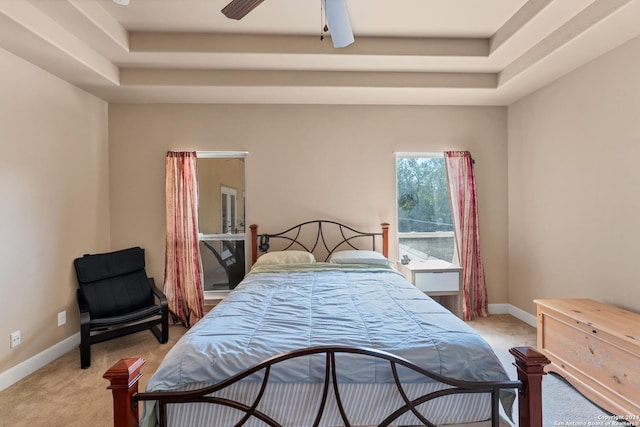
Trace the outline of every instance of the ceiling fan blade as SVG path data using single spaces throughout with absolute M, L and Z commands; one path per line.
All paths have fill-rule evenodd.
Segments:
M 326 17 L 332 41 L 335 48 L 340 48 L 348 46 L 354 42 L 354 38 L 350 22 L 346 4 L 346 0 L 323 0 L 324 2 Z
M 228 4 L 221 11 L 227 18 L 239 20 L 241 19 L 255 8 L 265 0 L 233 0 Z

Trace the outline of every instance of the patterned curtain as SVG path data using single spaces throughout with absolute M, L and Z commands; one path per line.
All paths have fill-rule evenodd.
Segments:
M 488 304 L 480 246 L 480 241 L 475 180 L 473 170 L 473 161 L 469 152 L 465 151 L 446 151 L 444 155 L 451 202 L 451 206 L 458 257 L 463 268 L 463 312 L 465 321 L 478 317 L 488 317 Z
M 166 158 L 166 221 L 167 225 L 166 236 L 164 291 L 167 297 L 169 309 L 174 319 L 189 327 L 195 324 L 203 315 L 203 280 L 202 265 L 199 251 L 198 230 L 198 201 L 197 160 L 195 152 L 168 152 Z

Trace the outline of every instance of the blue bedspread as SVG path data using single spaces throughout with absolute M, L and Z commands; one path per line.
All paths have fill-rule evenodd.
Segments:
M 391 352 L 433 372 L 452 378 L 474 381 L 503 381 L 510 380 L 501 363 L 488 344 L 470 327 L 412 285 L 393 269 L 363 268 L 356 266 L 317 263 L 293 266 L 255 268 L 234 291 L 181 338 L 168 354 L 147 385 L 147 390 L 176 390 L 194 384 L 210 384 L 225 379 L 274 355 L 291 350 L 320 345 L 341 345 L 372 348 Z M 348 382 L 391 382 L 387 369 L 383 371 L 354 360 L 348 369 L 341 361 L 340 380 Z M 302 361 L 296 366 L 288 366 L 286 372 L 274 370 L 272 380 L 283 382 L 306 382 L 320 380 L 322 372 L 311 363 Z M 414 381 L 418 378 L 406 377 L 402 381 Z

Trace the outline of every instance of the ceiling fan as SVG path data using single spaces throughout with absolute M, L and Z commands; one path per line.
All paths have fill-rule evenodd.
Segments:
M 339 48 L 346 47 L 355 41 L 351 27 L 345 0 L 321 0 L 334 47 Z M 240 20 L 265 0 L 233 0 L 222 9 L 222 13 L 230 19 Z

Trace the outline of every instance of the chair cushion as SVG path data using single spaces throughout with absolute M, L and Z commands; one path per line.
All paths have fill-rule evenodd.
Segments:
M 90 283 L 81 283 L 80 288 L 87 302 L 92 319 L 115 316 L 128 313 L 154 304 L 154 297 L 147 277 L 144 271 L 138 271 L 127 275 L 110 278 Z
M 109 253 L 97 254 L 88 254 L 74 260 L 74 264 L 77 276 L 80 283 L 87 283 L 122 275 L 145 269 L 145 260 L 144 249 L 137 247 L 126 249 Z
M 86 255 L 74 261 L 80 289 L 87 302 L 92 321 L 96 319 L 123 315 L 154 305 L 154 297 L 145 269 L 143 248 L 136 247 L 120 251 L 102 254 Z

